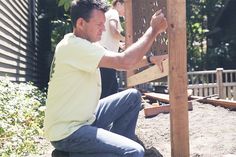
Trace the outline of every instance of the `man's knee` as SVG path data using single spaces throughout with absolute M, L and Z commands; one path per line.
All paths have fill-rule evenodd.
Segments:
M 129 94 L 130 98 L 134 100 L 135 101 L 139 101 L 136 103 L 141 103 L 141 94 L 137 89 L 131 88 L 133 89 L 127 89 L 129 90 Z

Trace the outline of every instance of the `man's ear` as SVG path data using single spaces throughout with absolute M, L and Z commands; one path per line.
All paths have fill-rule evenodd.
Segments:
M 85 22 L 84 24 L 85 20 L 82 18 L 78 18 L 76 22 L 76 28 L 78 28 L 82 30 L 84 27 Z

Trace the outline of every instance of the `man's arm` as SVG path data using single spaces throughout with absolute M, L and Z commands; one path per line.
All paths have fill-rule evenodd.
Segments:
M 118 21 L 117 21 L 113 19 L 112 18 L 109 22 L 109 27 L 113 37 L 116 39 L 123 41 L 125 41 L 125 37 L 121 35 L 119 31 L 118 30 Z
M 163 71 L 163 65 L 161 63 L 168 58 L 168 55 L 159 55 L 157 56 L 151 56 L 150 59 L 151 63 L 154 64 L 155 64 L 159 67 L 160 71 Z M 150 65 L 151 64 L 147 61 L 147 57 L 145 56 L 144 55 L 141 61 L 140 61 L 131 68 L 131 70 L 143 67 Z
M 132 66 L 133 66 L 139 62 L 150 48 L 152 46 L 153 42 L 158 35 L 166 30 L 167 26 L 167 22 L 166 19 L 161 11 L 162 10 L 158 10 L 152 17 L 150 24 L 150 26 L 145 33 L 140 39 L 125 50 L 124 52 L 120 53 L 106 53 L 102 58 L 99 64 L 99 67 L 113 68 L 115 69 L 128 70 L 132 68 Z

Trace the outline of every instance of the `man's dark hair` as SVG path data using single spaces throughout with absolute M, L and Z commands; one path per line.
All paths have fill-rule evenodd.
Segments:
M 72 24 L 75 28 L 76 24 L 76 22 L 78 18 L 82 18 L 86 21 L 88 22 L 90 18 L 91 14 L 91 12 L 95 9 L 103 11 L 105 13 L 108 9 L 108 5 L 100 0 L 73 0 L 71 4 L 71 9 L 70 11 Z
M 116 5 L 119 1 L 122 5 L 124 2 L 124 0 L 113 0 L 112 2 L 112 6 L 116 6 Z

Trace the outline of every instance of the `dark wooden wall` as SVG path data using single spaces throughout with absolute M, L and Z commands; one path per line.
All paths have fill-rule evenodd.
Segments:
M 132 36 L 133 42 L 135 42 L 143 35 L 150 25 L 150 21 L 153 14 L 157 11 L 161 9 L 165 16 L 166 18 L 167 14 L 167 3 L 166 1 L 158 0 L 131 0 L 132 2 Z M 167 54 L 168 52 L 168 45 L 167 47 L 168 42 L 167 37 L 167 33 L 163 33 L 158 37 L 157 37 L 151 48 L 148 53 L 149 54 L 151 53 L 155 55 L 160 55 Z M 136 73 L 140 72 L 149 67 L 145 67 L 135 70 L 135 74 Z M 162 78 L 158 80 L 160 81 L 166 81 L 167 77 Z M 146 84 L 142 85 L 139 85 L 136 87 L 141 88 L 146 88 L 144 87 Z
M 0 79 L 6 76 L 8 76 L 11 81 L 18 82 L 25 82 L 30 81 L 35 83 L 36 85 L 40 85 L 40 78 L 39 74 L 40 72 L 38 56 L 39 52 L 39 39 L 38 16 L 38 0 L 1 0 L 0 3 Z
M 150 25 L 150 21 L 152 16 L 157 10 L 162 9 L 162 10 L 166 17 L 167 10 L 166 7 L 166 1 L 158 0 L 133 0 L 132 6 L 133 16 L 133 38 L 134 42 L 138 40 L 144 33 Z M 151 52 L 155 54 L 167 54 L 167 34 L 163 33 L 162 33 L 160 37 L 157 38 L 157 39 L 154 43 L 150 51 Z

